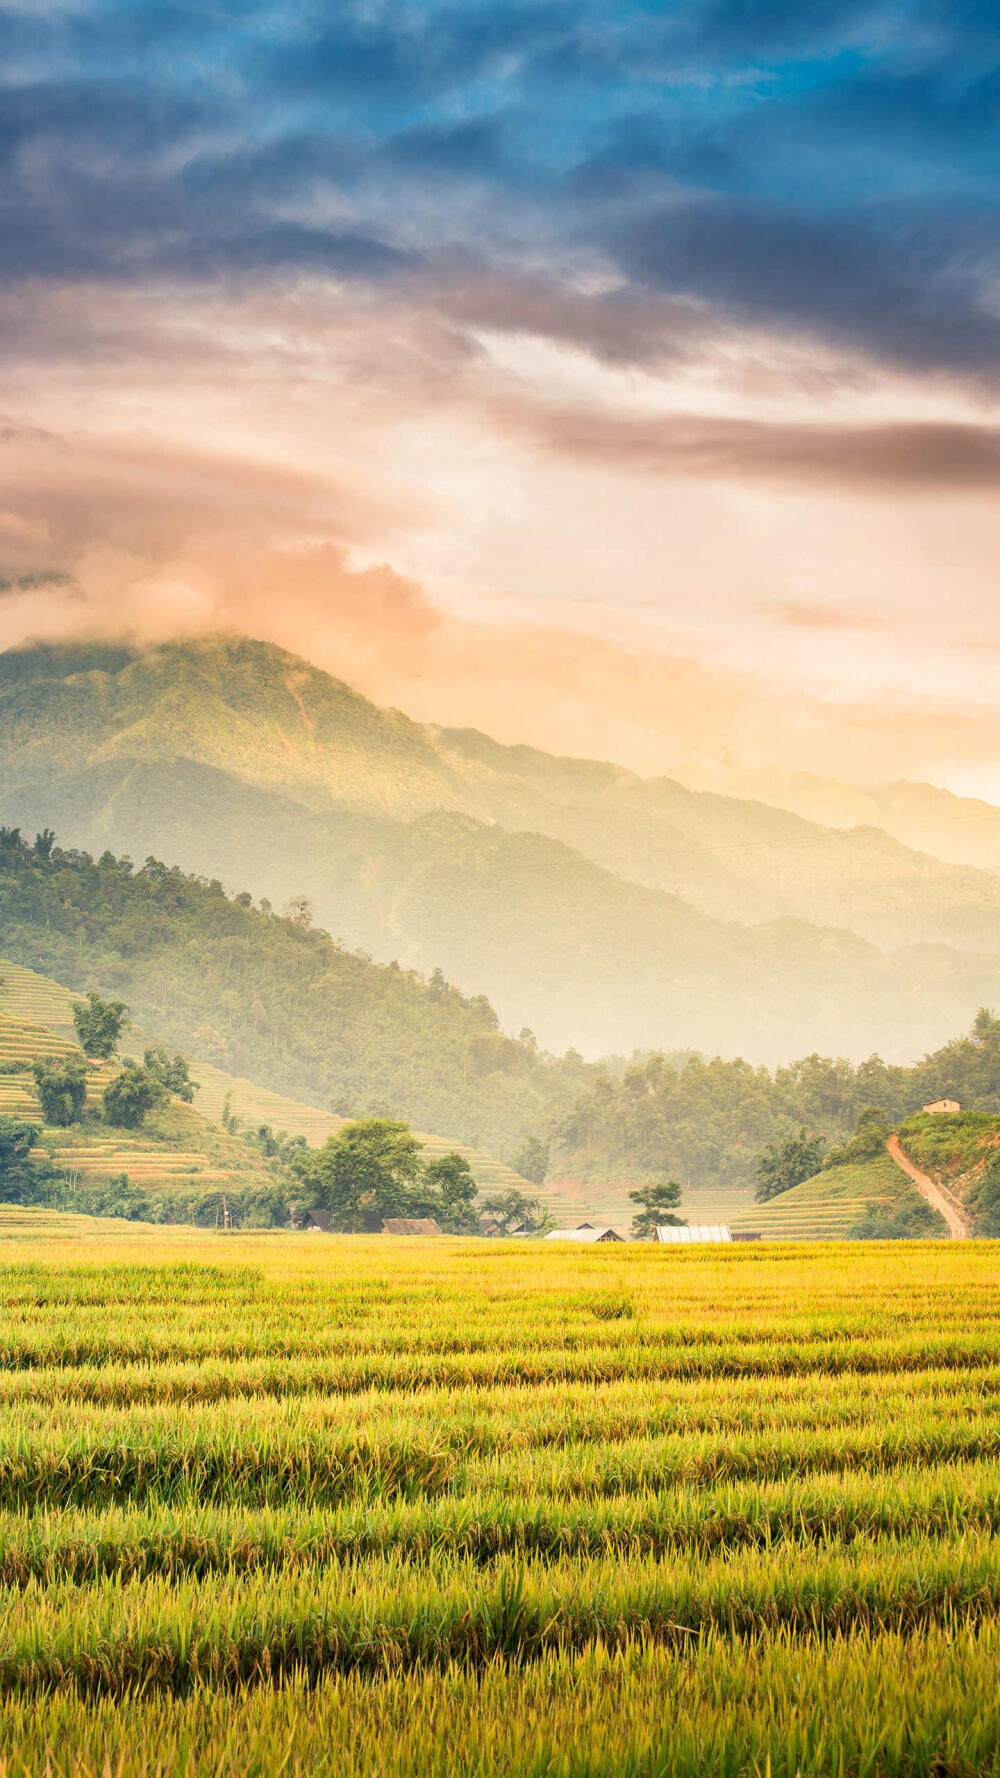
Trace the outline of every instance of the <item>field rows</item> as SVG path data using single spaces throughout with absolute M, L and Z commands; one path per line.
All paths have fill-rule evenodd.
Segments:
M 289 1772 L 537 1778 L 786 1773 L 942 1778 L 1000 1769 L 1000 1271 L 990 1245 L 920 1244 L 905 1255 L 870 1245 L 673 1252 L 646 1247 L 565 1251 L 496 1243 L 96 1232 L 67 1217 L 27 1224 L 13 1212 L 0 1216 L 0 1729 L 5 1778 L 46 1770 L 60 1778 Z

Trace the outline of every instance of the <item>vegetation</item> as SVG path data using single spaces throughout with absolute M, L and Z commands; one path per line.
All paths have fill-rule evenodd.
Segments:
M 788 1190 L 814 1175 L 822 1165 L 824 1143 L 821 1137 L 810 1135 L 803 1126 L 796 1135 L 786 1138 L 781 1142 L 767 1145 L 758 1159 L 755 1198 L 757 1202 L 765 1202 Z
M 341 946 L 325 933 L 252 904 L 249 895 L 226 896 L 221 886 L 149 860 L 141 870 L 106 853 L 100 860 L 53 845 L 45 856 L 20 841 L 0 850 L 0 925 L 6 954 L 71 984 L 95 983 L 82 1006 L 109 1039 L 108 1005 L 121 1018 L 126 998 L 137 1020 L 189 1055 L 314 1103 L 333 1105 L 340 1114 L 394 1117 L 509 1156 L 530 1132 L 567 1107 L 592 1073 L 576 1056 L 558 1061 L 540 1054 L 530 1032 L 517 1040 L 501 1036 L 495 1012 L 483 996 L 464 997 L 439 974 L 428 982 L 398 967 L 381 967 Z M 87 1042 L 98 1041 L 88 1023 Z
M 309 1209 L 321 1208 L 330 1214 L 334 1230 L 350 1233 L 379 1230 L 384 1219 L 402 1217 L 434 1217 L 442 1228 L 454 1233 L 476 1233 L 477 1225 L 472 1208 L 477 1188 L 468 1163 L 459 1153 L 446 1154 L 428 1165 L 423 1164 L 420 1142 L 404 1122 L 373 1118 L 347 1124 L 316 1153 L 302 1149 L 292 1159 L 292 1171 L 302 1187 L 301 1205 Z
M 874 1055 L 859 1065 L 815 1055 L 773 1071 L 739 1060 L 708 1059 L 685 1053 L 639 1057 L 619 1071 L 609 1067 L 599 1071 L 567 1116 L 555 1121 L 558 1166 L 591 1178 L 678 1179 L 685 1185 L 761 1184 L 757 1170 L 762 1153 L 774 1152 L 774 1172 L 765 1168 L 765 1185 L 783 1191 L 795 1183 L 783 1157 L 796 1157 L 799 1142 L 819 1144 L 808 1172 L 816 1172 L 826 1143 L 844 1160 L 843 1145 L 871 1119 L 872 1126 L 852 1158 L 879 1150 L 878 1125 L 887 1129 L 913 1117 L 924 1103 L 949 1096 L 977 1113 L 1000 1114 L 1000 1022 L 983 1010 L 967 1037 L 954 1040 L 912 1067 L 893 1066 Z M 929 1121 L 942 1140 L 950 1120 L 937 1116 Z
M 5 1115 L 0 1115 L 0 1198 L 9 1202 L 18 1202 L 25 1185 L 34 1183 L 37 1172 L 30 1157 L 40 1135 L 39 1126 Z
M 670 1253 L 649 1246 L 579 1249 L 419 1243 L 387 1244 L 280 1235 L 197 1237 L 177 1230 L 121 1235 L 59 1220 L 33 1238 L 0 1214 L 0 1739 L 11 1778 L 267 1773 L 367 1774 L 539 1778 L 771 1773 L 773 1778 L 921 1778 L 999 1772 L 1000 1444 L 993 1405 L 1000 1380 L 994 1261 L 988 1248 L 910 1250 L 905 1265 L 880 1247 Z
M 124 1002 L 104 1000 L 95 990 L 90 990 L 84 1000 L 75 1003 L 73 1007 L 73 1021 L 82 1050 L 87 1057 L 98 1059 L 108 1059 L 116 1053 L 120 1039 L 128 1018 L 128 1010 Z M 45 863 L 51 863 L 52 849 L 50 845 L 46 852 L 38 855 Z
M 893 1207 L 869 1205 L 851 1233 L 855 1239 L 879 1241 L 913 1239 L 940 1234 L 940 1219 L 926 1202 L 915 1196 Z
M 170 1055 L 161 1045 L 145 1049 L 143 1060 L 146 1071 L 168 1092 L 188 1104 L 192 1103 L 199 1086 L 191 1079 L 189 1064 L 181 1054 Z
M 632 1234 L 640 1239 L 651 1237 L 658 1226 L 679 1225 L 685 1220 L 673 1213 L 679 1204 L 681 1197 L 681 1186 L 676 1182 L 671 1181 L 652 1185 L 629 1192 L 630 1200 L 641 1207 L 632 1220 Z
M 102 1100 L 106 1123 L 125 1129 L 137 1129 L 142 1125 L 147 1113 L 166 1098 L 166 1090 L 160 1081 L 144 1065 L 127 1061 L 120 1072 L 105 1088 Z
M 83 1063 L 70 1057 L 52 1059 L 40 1057 L 33 1063 L 32 1074 L 43 1118 L 47 1126 L 66 1127 L 79 1122 L 83 1119 L 88 1086 L 87 1070 Z
M 551 1219 L 538 1201 L 515 1188 L 510 1188 L 503 1191 L 487 1195 L 480 1200 L 479 1210 L 483 1216 L 495 1223 L 499 1234 L 528 1233 L 540 1233 Z

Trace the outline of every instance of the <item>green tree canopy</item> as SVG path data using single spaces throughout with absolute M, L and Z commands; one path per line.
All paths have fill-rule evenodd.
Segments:
M 87 1071 L 82 1061 L 69 1057 L 64 1059 L 39 1058 L 35 1060 L 32 1072 L 44 1120 L 48 1126 L 67 1127 L 82 1120 L 87 1090 Z
M 478 1223 L 474 1205 L 477 1195 L 477 1186 L 469 1162 L 459 1153 L 451 1152 L 428 1164 L 423 1175 L 431 1206 L 428 1213 L 437 1217 L 442 1227 L 449 1232 L 460 1234 L 474 1234 L 478 1232 Z
M 144 1065 L 129 1060 L 120 1073 L 110 1082 L 103 1094 L 104 1121 L 116 1127 L 131 1129 L 140 1127 L 147 1113 L 166 1098 L 166 1090 Z
M 344 1232 L 376 1231 L 385 1218 L 423 1214 L 420 1186 L 422 1176 L 421 1145 L 404 1121 L 371 1117 L 347 1124 L 316 1153 L 300 1154 L 293 1159 L 292 1167 L 306 1189 L 308 1206 L 329 1210 L 336 1228 Z
M 803 1126 L 796 1135 L 766 1146 L 758 1157 L 755 1197 L 756 1202 L 766 1202 L 816 1174 L 822 1166 L 824 1146 L 822 1137 L 810 1134 Z
M 0 1118 L 0 1198 L 8 1202 L 20 1202 L 36 1181 L 37 1173 L 30 1156 L 40 1134 L 39 1126 L 3 1114 Z
M 629 1199 L 641 1207 L 632 1220 L 632 1234 L 639 1239 L 651 1237 L 659 1225 L 684 1226 L 684 1219 L 672 1213 L 680 1203 L 681 1185 L 674 1181 L 651 1184 L 629 1193 Z
M 122 1032 L 128 1020 L 128 1009 L 124 1002 L 104 999 L 92 989 L 83 1001 L 73 1002 L 73 1020 L 81 1047 L 86 1056 L 97 1059 L 108 1059 L 116 1053 Z
M 198 1084 L 191 1079 L 189 1065 L 185 1058 L 179 1053 L 172 1056 L 161 1046 L 145 1049 L 143 1061 L 146 1068 L 161 1084 L 166 1090 L 186 1103 L 193 1103 L 195 1093 L 199 1090 Z
M 521 1226 L 531 1233 L 540 1232 L 549 1218 L 537 1199 L 529 1196 L 514 1188 L 492 1194 L 480 1200 L 479 1212 L 495 1220 L 504 1234 Z
M 544 1183 L 550 1166 L 550 1144 L 535 1136 L 529 1136 L 522 1145 L 515 1156 L 512 1164 L 515 1171 L 532 1184 L 540 1188 Z

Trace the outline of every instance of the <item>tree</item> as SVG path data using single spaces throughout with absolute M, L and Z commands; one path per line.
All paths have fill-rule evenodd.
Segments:
M 992 1008 L 982 1007 L 976 1013 L 971 1030 L 972 1037 L 981 1044 L 997 1040 L 1000 1035 L 1000 1020 Z
M 424 1168 L 423 1179 L 432 1201 L 431 1214 L 436 1215 L 443 1228 L 457 1234 L 478 1234 L 478 1221 L 473 1207 L 477 1194 L 477 1185 L 468 1161 L 458 1152 L 450 1152 Z
M 87 1070 L 82 1062 L 71 1057 L 63 1060 L 36 1059 L 33 1065 L 33 1075 L 44 1121 L 48 1126 L 67 1127 L 82 1120 L 85 1105 L 87 1088 Z
M 104 1121 L 117 1127 L 131 1129 L 140 1127 L 147 1113 L 167 1097 L 166 1089 L 145 1066 L 128 1060 L 119 1075 L 110 1082 L 103 1095 Z
M 55 841 L 55 833 L 50 829 L 46 828 L 36 834 L 34 845 L 35 854 L 44 862 L 49 862 Z
M 328 1209 L 338 1230 L 351 1233 L 377 1230 L 385 1218 L 421 1213 L 419 1186 L 423 1170 L 420 1162 L 421 1145 L 405 1122 L 385 1118 L 371 1117 L 347 1124 L 316 1153 L 300 1154 L 293 1159 L 292 1168 L 307 1190 L 306 1207 Z
M 681 1186 L 676 1181 L 653 1183 L 629 1193 L 629 1199 L 642 1207 L 632 1220 L 632 1233 L 638 1239 L 651 1237 L 658 1226 L 684 1226 L 684 1219 L 672 1214 L 681 1199 Z
M 30 1157 L 32 1150 L 39 1139 L 40 1131 L 38 1126 L 15 1119 L 3 1114 L 0 1118 L 0 1198 L 8 1202 L 21 1202 L 26 1189 L 33 1186 L 38 1176 Z
M 106 1001 L 92 989 L 83 1001 L 74 1002 L 72 1010 L 74 1025 L 82 1048 L 86 1056 L 97 1059 L 108 1059 L 116 1053 L 121 1034 L 128 1020 L 128 1008 L 122 1001 Z
M 529 1136 L 514 1157 L 513 1170 L 538 1188 L 544 1184 L 549 1169 L 550 1159 L 550 1145 L 534 1136 Z
M 816 1174 L 822 1166 L 824 1145 L 822 1137 L 811 1134 L 803 1127 L 798 1133 L 779 1142 L 768 1144 L 758 1157 L 756 1170 L 757 1178 L 754 1201 L 765 1202 Z
M 480 1200 L 480 1213 L 489 1217 L 498 1223 L 501 1233 L 506 1234 L 519 1227 L 524 1227 L 530 1233 L 540 1232 L 549 1218 L 538 1201 L 513 1188 L 506 1191 L 488 1196 Z
M 199 1086 L 191 1080 L 188 1063 L 182 1055 L 176 1053 L 172 1058 L 162 1046 L 156 1046 L 145 1050 L 143 1061 L 146 1068 L 161 1084 L 166 1090 L 186 1103 L 192 1103 Z

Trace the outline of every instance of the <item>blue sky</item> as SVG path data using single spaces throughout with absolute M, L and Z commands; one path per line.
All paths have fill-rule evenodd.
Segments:
M 0 7 L 3 271 L 131 281 L 144 276 L 286 275 L 296 269 L 378 280 L 452 275 L 456 262 L 533 268 L 559 286 L 568 260 L 645 297 L 679 296 L 767 326 L 791 325 L 917 366 L 993 375 L 998 354 L 996 185 L 1000 154 L 1000 13 L 994 5 L 738 4 L 392 4 L 95 4 Z M 324 217 L 322 194 L 335 189 L 349 215 Z

